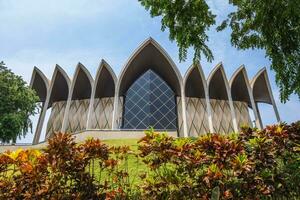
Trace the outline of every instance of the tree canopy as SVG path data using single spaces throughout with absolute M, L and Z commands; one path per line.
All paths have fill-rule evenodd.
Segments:
M 139 0 L 144 7 L 149 10 L 152 17 L 161 16 L 162 30 L 163 31 L 167 28 L 169 28 L 170 35 L 169 36 L 170 40 L 175 40 L 179 47 L 179 60 L 185 60 L 187 56 L 187 51 L 189 47 L 193 47 L 194 51 L 194 60 L 196 61 L 200 60 L 202 52 L 208 60 L 211 61 L 213 60 L 213 55 L 206 43 L 208 40 L 208 36 L 206 32 L 215 22 L 215 15 L 213 15 L 208 6 L 205 0 L 177 0 L 173 1 L 167 0 Z
M 223 30 L 227 27 L 230 27 L 232 31 L 231 36 L 231 44 L 239 49 L 264 49 L 266 53 L 266 57 L 270 59 L 271 63 L 271 69 L 275 71 L 276 77 L 276 82 L 280 89 L 281 97 L 281 102 L 286 102 L 291 94 L 296 93 L 300 99 L 300 4 L 298 0 L 228 0 L 235 8 L 217 29 L 219 31 Z M 170 31 L 170 40 L 176 40 L 179 47 L 179 57 L 182 62 L 186 57 L 188 47 L 194 48 L 194 61 L 199 61 L 203 52 L 208 61 L 213 60 L 213 55 L 210 49 L 205 43 L 209 39 L 206 33 L 210 26 L 215 25 L 215 16 L 209 9 L 209 7 L 205 0 L 139 0 L 144 7 L 150 11 L 152 17 L 157 16 L 162 16 L 162 30 L 168 27 Z
M 37 104 L 38 98 L 33 90 L 28 87 L 23 79 L 19 76 L 15 75 L 12 71 L 7 68 L 3 62 L 0 62 L 0 141 L 5 143 L 10 142 L 16 142 L 17 137 L 25 136 L 28 131 L 32 128 L 32 122 L 29 117 L 36 113 Z
M 231 44 L 240 49 L 244 49 L 257 48 L 266 50 L 266 55 L 271 61 L 271 68 L 276 72 L 276 82 L 280 89 L 281 99 L 284 103 L 292 93 L 296 93 L 300 99 L 300 3 L 296 0 L 258 0 L 254 1 L 234 0 L 229 0 L 232 5 L 236 6 L 237 10 L 229 14 L 227 19 L 218 28 L 218 30 L 222 30 L 228 26 L 232 29 L 231 40 Z

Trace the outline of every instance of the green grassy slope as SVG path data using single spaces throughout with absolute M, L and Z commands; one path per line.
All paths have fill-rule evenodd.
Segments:
M 130 146 L 131 149 L 135 151 L 137 150 L 137 145 L 138 139 L 115 139 L 111 140 L 103 140 L 103 142 L 110 146 L 123 146 L 125 145 Z
M 144 163 L 134 155 L 129 155 L 127 161 L 123 163 L 120 164 L 120 169 L 126 169 L 129 175 L 129 183 L 132 185 L 137 185 L 140 181 L 140 177 L 138 176 L 147 170 L 147 169 Z M 138 143 L 137 145 L 138 139 L 114 139 L 112 140 L 103 140 L 103 142 L 111 147 L 112 146 L 125 146 L 123 145 L 129 146 L 131 150 L 135 153 L 139 152 L 138 151 Z M 100 169 L 99 165 L 97 161 L 95 161 L 94 164 L 94 175 L 96 180 L 102 179 L 100 180 L 103 181 L 109 177 L 107 173 L 108 172 L 101 172 Z

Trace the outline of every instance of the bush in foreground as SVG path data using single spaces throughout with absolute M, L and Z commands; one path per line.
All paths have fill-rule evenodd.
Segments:
M 300 194 L 300 123 L 294 123 L 290 125 L 285 124 L 270 126 L 262 131 L 244 127 L 239 134 L 222 135 L 218 134 L 209 134 L 194 138 L 174 138 L 149 130 L 139 142 L 138 151 L 131 151 L 128 146 L 118 147 L 110 147 L 98 140 L 90 139 L 82 144 L 76 144 L 73 137 L 68 134 L 58 133 L 50 140 L 46 149 L 42 151 L 34 150 L 20 150 L 13 152 L 7 152 L 0 155 L 0 199 L 276 199 L 284 197 L 288 199 L 296 199 Z M 143 173 L 139 174 L 140 178 L 138 184 L 132 185 L 129 168 L 136 170 L 139 166 L 128 166 L 128 156 L 134 156 L 143 162 L 146 169 Z

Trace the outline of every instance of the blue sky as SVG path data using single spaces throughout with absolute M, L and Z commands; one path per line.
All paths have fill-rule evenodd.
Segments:
M 0 20 L 1 24 L 0 33 L 0 57 L 16 74 L 21 75 L 28 83 L 34 66 L 39 67 L 50 79 L 56 63 L 63 67 L 72 78 L 77 62 L 83 63 L 94 76 L 102 58 L 106 60 L 113 68 L 118 76 L 126 61 L 135 49 L 146 39 L 151 36 L 169 53 L 183 75 L 191 64 L 193 53 L 190 49 L 188 59 L 184 62 L 178 62 L 178 48 L 175 42 L 171 42 L 168 37 L 168 32 L 161 32 L 160 18 L 151 18 L 148 12 L 141 6 L 137 0 L 56 0 L 49 1 L 43 0 L 28 0 L 24 1 L 10 0 L 0 0 Z M 274 95 L 282 120 L 289 122 L 300 120 L 300 102 L 294 94 L 286 104 L 281 104 L 279 98 L 279 90 L 275 83 L 273 72 L 269 70 L 270 62 L 264 55 L 264 50 L 255 50 L 239 51 L 230 45 L 230 29 L 223 32 L 216 32 L 214 26 L 208 33 L 210 40 L 208 44 L 213 52 L 215 58 L 213 62 L 209 64 L 203 57 L 201 64 L 207 77 L 212 68 L 219 62 L 223 62 L 228 80 L 240 65 L 245 64 L 250 79 L 263 67 L 267 67 Z M 232 9 L 225 0 L 209 0 L 208 2 L 214 14 L 218 15 L 217 22 L 220 23 Z M 270 124 L 276 121 L 275 115 L 270 105 L 264 105 L 260 107 L 264 124 Z M 31 142 L 34 135 L 30 134 L 20 142 Z M 35 116 L 32 121 L 37 121 Z

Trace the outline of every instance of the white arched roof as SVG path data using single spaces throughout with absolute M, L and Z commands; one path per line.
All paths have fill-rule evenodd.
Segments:
M 211 99 L 225 100 L 229 100 L 229 86 L 224 69 L 223 65 L 224 64 L 220 63 L 215 66 L 215 67 L 211 72 L 209 75 L 207 80 L 209 97 Z
M 251 102 L 251 96 L 250 96 L 248 88 L 250 88 L 249 80 L 247 78 L 246 70 L 244 65 L 242 65 L 235 71 L 231 78 L 229 82 L 232 98 L 233 101 L 238 101 L 247 102 L 248 106 L 251 107 L 252 107 Z
M 254 76 L 251 82 L 251 86 L 253 94 L 254 101 L 260 103 L 265 103 L 272 104 L 272 97 L 271 90 L 267 77 L 267 73 L 266 68 L 263 68 Z
M 173 61 L 163 48 L 153 39 L 149 38 L 139 46 L 137 50 L 134 52 L 125 65 L 121 72 L 117 86 L 117 93 L 119 96 L 124 94 L 133 82 L 142 74 L 149 69 L 151 69 L 163 78 L 170 86 L 174 91 L 176 95 L 181 96 L 181 84 L 182 78 L 180 73 L 178 69 Z
M 48 108 L 51 107 L 53 102 L 62 101 L 67 101 L 70 88 L 71 82 L 66 72 L 58 65 L 56 65 L 55 68 L 51 81 L 50 87 L 49 90 L 50 97 L 49 101 Z
M 100 64 L 98 68 L 95 80 L 95 97 L 113 97 L 115 93 L 115 89 L 117 82 L 117 78 L 113 70 L 109 64 L 103 59 L 102 59 Z
M 41 102 L 45 102 L 47 97 L 47 95 L 49 88 L 49 81 L 45 75 L 44 76 L 43 72 L 36 67 L 35 66 L 32 75 L 32 77 L 30 83 L 30 87 L 34 90 L 36 91 L 37 95 L 38 95 Z
M 72 100 L 76 100 L 89 99 L 91 96 L 93 84 L 94 82 L 92 77 L 89 72 L 84 65 L 79 62 L 77 65 L 72 83 L 71 90 L 71 98 Z
M 185 96 L 190 97 L 194 97 L 205 98 L 206 95 L 205 94 L 207 86 L 206 80 L 201 66 L 199 62 L 196 66 L 194 64 L 190 66 L 186 73 L 184 77 L 183 85 L 185 92 Z

